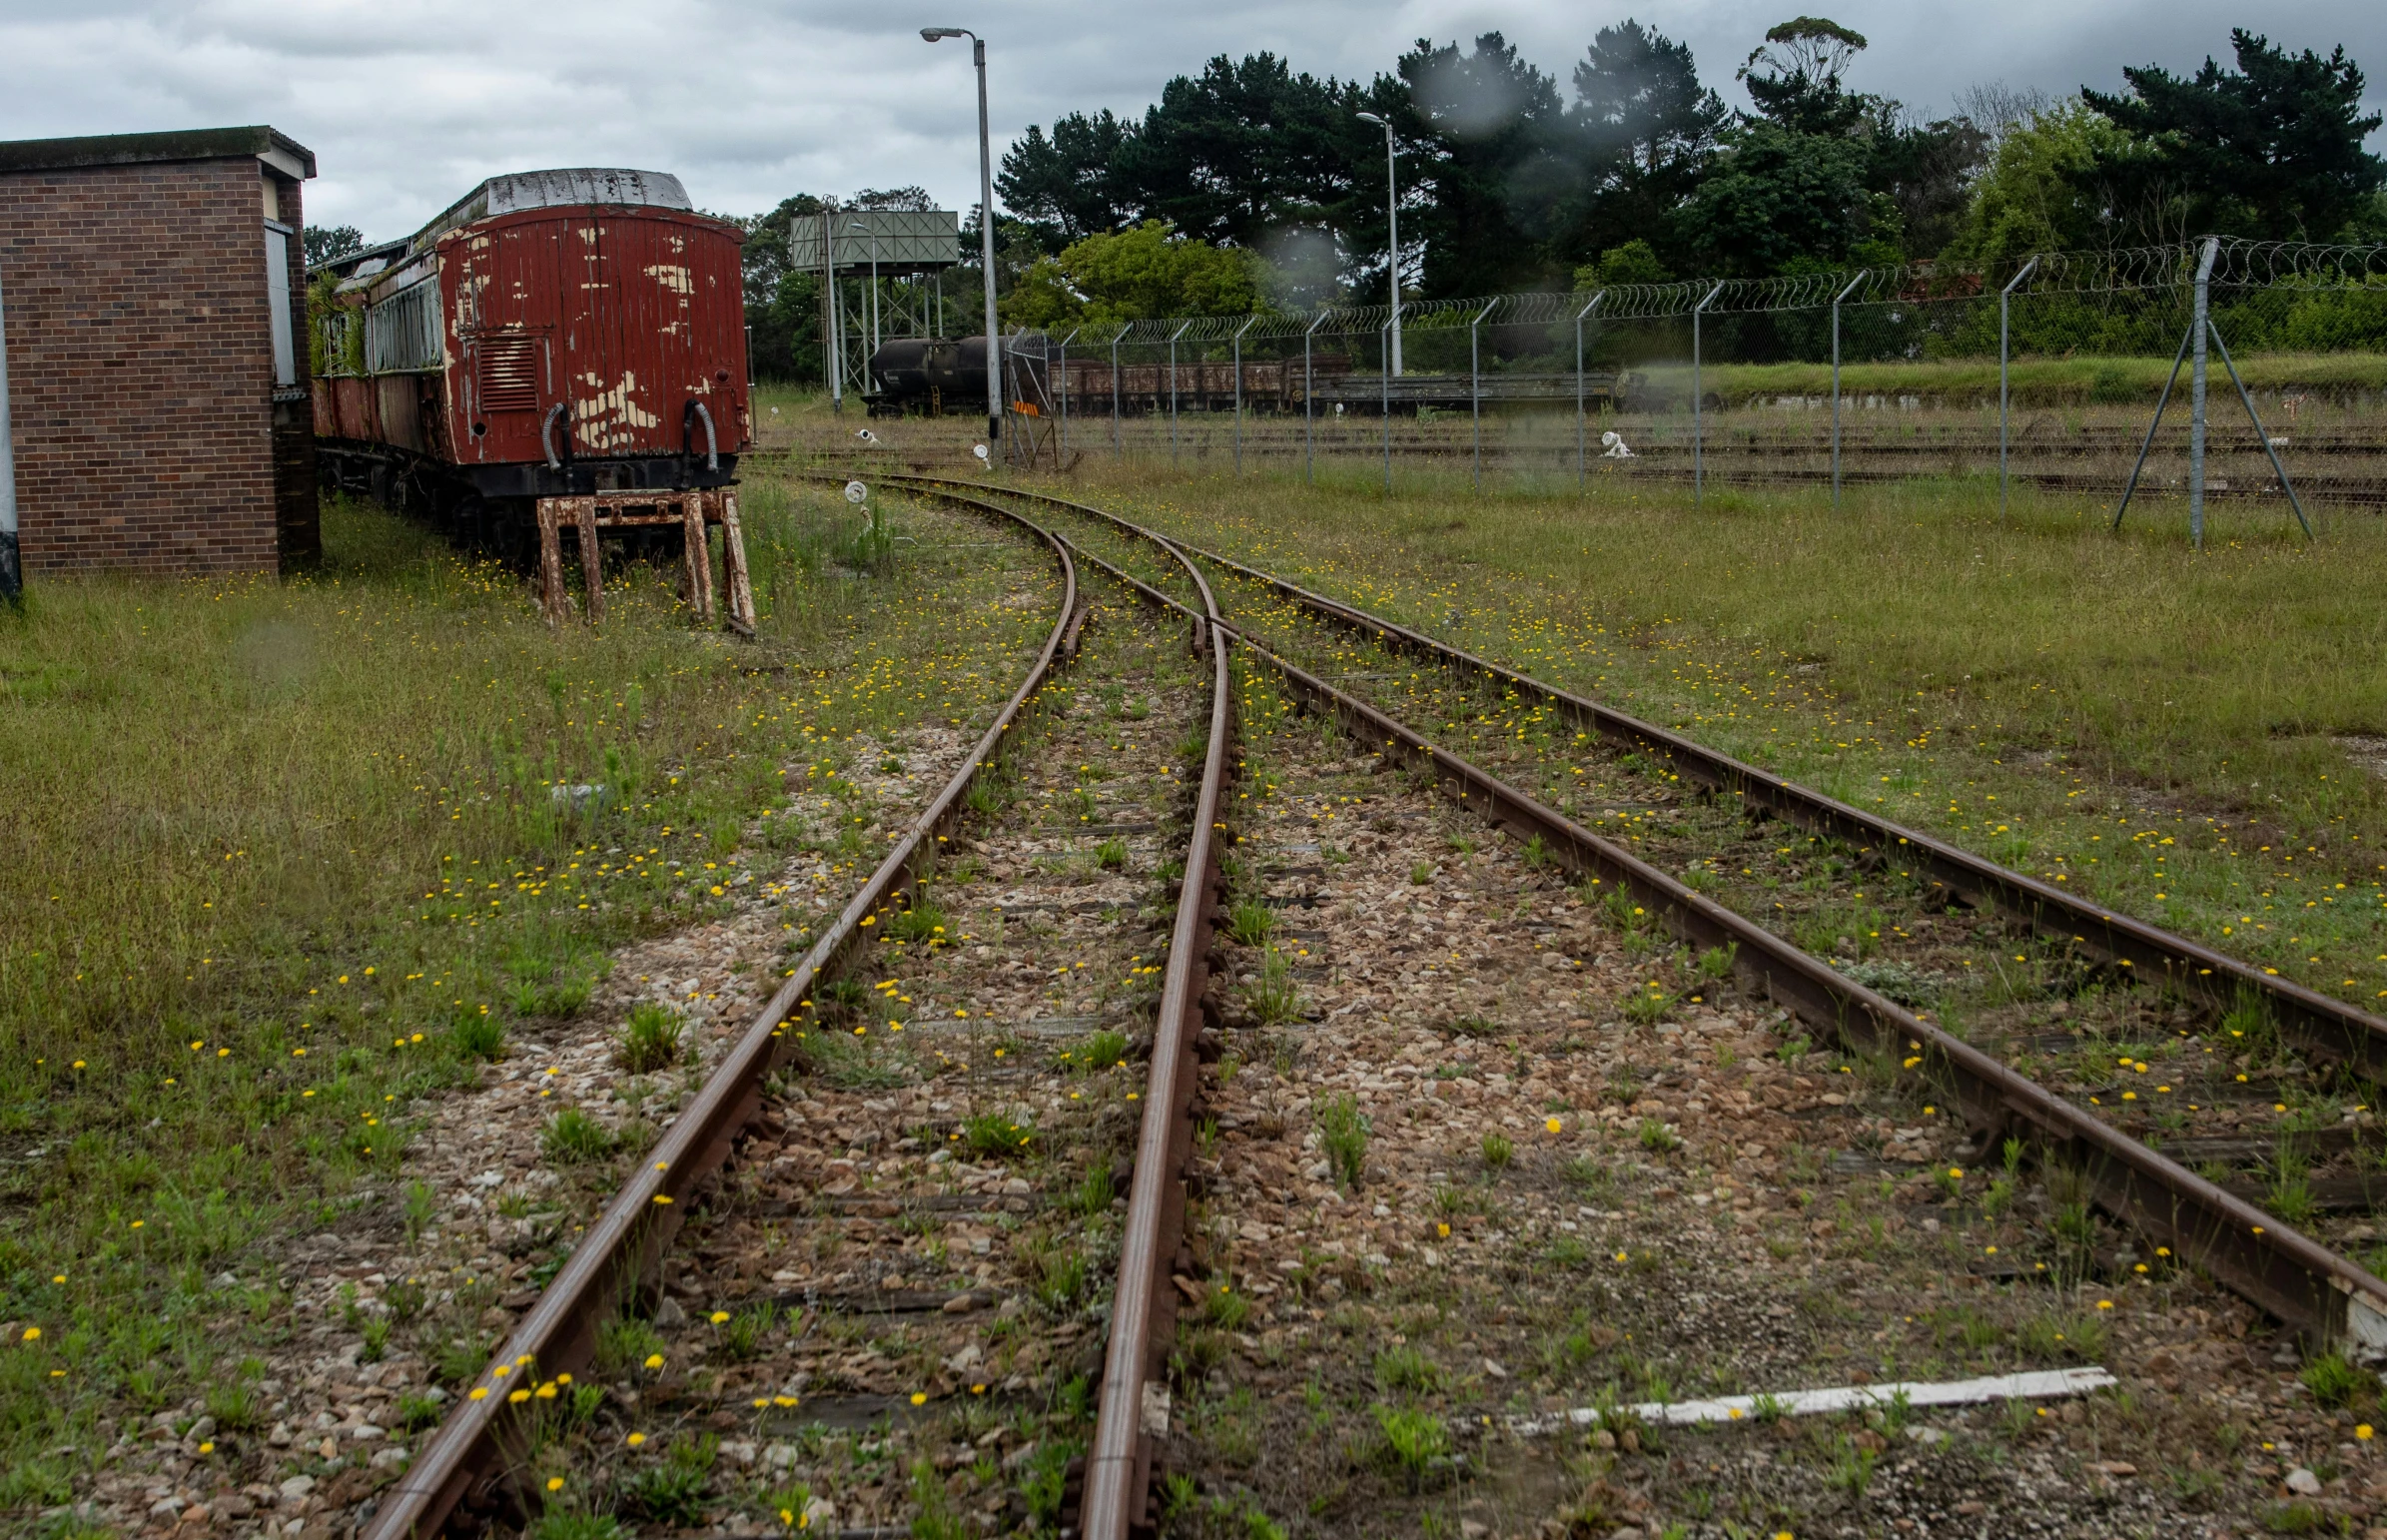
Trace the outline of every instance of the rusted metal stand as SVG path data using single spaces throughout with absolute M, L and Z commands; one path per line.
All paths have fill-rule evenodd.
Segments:
M 601 531 L 678 524 L 683 530 L 681 597 L 701 623 L 716 619 L 716 591 L 709 536 L 713 524 L 722 528 L 727 613 L 719 618 L 726 627 L 749 637 L 755 633 L 755 611 L 734 488 L 679 492 L 625 491 L 538 499 L 536 507 L 540 555 L 538 586 L 542 613 L 551 626 L 560 626 L 571 611 L 563 574 L 561 528 L 566 519 L 575 526 L 584 590 L 582 617 L 592 625 L 603 618 Z
M 754 634 L 754 607 L 751 584 L 744 550 L 735 489 L 723 489 L 719 494 L 720 518 L 723 530 L 723 557 L 728 595 L 728 624 L 748 637 Z
M 576 499 L 540 498 L 536 510 L 540 553 L 539 592 L 542 615 L 551 627 L 558 626 L 564 618 L 567 606 L 564 588 L 558 522 L 562 504 Z
M 573 512 L 578 534 L 578 541 L 584 588 L 584 612 L 589 623 L 594 624 L 603 620 L 602 567 L 595 508 L 592 499 L 576 498 Z
M 681 499 L 680 510 L 684 533 L 683 545 L 682 598 L 701 623 L 709 623 L 713 617 L 713 589 L 710 547 L 702 496 Z

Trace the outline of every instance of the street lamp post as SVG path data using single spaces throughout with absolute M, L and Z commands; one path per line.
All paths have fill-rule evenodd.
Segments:
M 1397 179 L 1393 128 L 1387 119 L 1377 114 L 1363 112 L 1356 115 L 1360 119 L 1377 125 L 1384 131 L 1387 159 L 1388 268 L 1392 316 L 1389 335 L 1390 347 L 1389 373 L 1396 377 L 1402 375 L 1401 334 L 1399 320 L 1400 301 L 1398 269 L 1400 250 L 1397 233 Z
M 822 219 L 824 331 L 827 371 L 834 412 L 841 413 L 843 401 L 842 307 L 835 274 L 834 238 L 837 212 L 835 200 L 824 200 Z
M 947 38 L 970 37 L 973 43 L 973 59 L 977 71 L 982 193 L 981 211 L 984 284 L 984 316 L 987 353 L 988 427 L 990 452 L 1001 437 L 1003 407 L 997 332 L 995 250 L 985 41 L 968 28 L 930 27 L 921 29 L 921 37 L 931 44 Z

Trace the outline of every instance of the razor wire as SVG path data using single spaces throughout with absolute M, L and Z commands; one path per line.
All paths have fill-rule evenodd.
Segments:
M 1483 325 L 1525 327 L 1570 324 L 1596 299 L 1601 322 L 1688 318 L 1695 308 L 1710 316 L 1828 310 L 1838 297 L 1846 307 L 1993 299 L 2008 282 L 2028 271 L 2014 298 L 2183 290 L 2192 285 L 2203 239 L 2158 246 L 2023 254 L 1985 263 L 1923 262 L 1755 278 L 1702 278 L 1557 291 L 1400 302 L 1399 319 L 1404 332 L 1464 328 L 1479 317 Z M 1390 326 L 1394 306 L 1381 302 L 1240 314 L 1085 323 L 1081 341 L 1106 347 L 1224 343 L 1241 333 L 1246 342 L 1296 340 L 1307 332 L 1361 333 Z M 2222 288 L 2278 288 L 2308 293 L 2387 287 L 2387 245 L 2349 246 L 2220 239 L 2211 282 Z
M 1012 334 L 1007 351 L 1037 356 L 1051 377 L 1060 450 L 1211 462 L 1240 473 L 1253 458 L 1392 485 L 1402 473 L 1560 478 L 1574 487 L 1676 478 L 1695 496 L 1733 484 L 1813 484 L 1839 503 L 1845 487 L 1937 477 L 1993 481 L 2001 517 L 2009 483 L 2112 503 L 2128 485 L 2142 496 L 2277 496 L 2284 510 L 2300 488 L 2334 505 L 2387 506 L 2387 247 L 2203 239 L 2172 244 L 1472 297 L 1078 324 Z M 2173 361 L 2189 358 L 2202 316 L 2216 346 L 2211 445 L 2159 402 L 2197 395 Z

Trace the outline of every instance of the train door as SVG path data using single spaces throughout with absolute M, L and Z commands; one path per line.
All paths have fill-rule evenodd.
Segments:
M 560 440 L 566 424 L 547 420 L 566 393 L 556 347 L 556 232 L 551 221 L 478 230 L 464 238 L 456 255 L 454 302 L 460 371 L 457 395 L 464 419 L 458 457 L 469 463 L 524 463 L 568 451 Z
M 742 288 L 734 243 L 713 229 L 642 212 L 596 220 L 588 282 L 602 284 L 607 306 L 574 319 L 590 328 L 589 363 L 572 365 L 575 397 L 586 389 L 592 398 L 575 404 L 594 453 L 657 455 L 737 450 L 745 437 Z
M 616 215 L 576 214 L 565 223 L 561 251 L 568 302 L 563 329 L 563 367 L 576 448 L 593 456 L 625 456 L 660 452 L 666 409 L 659 390 L 654 344 L 645 336 L 649 322 L 643 302 L 648 287 L 636 275 L 641 220 Z

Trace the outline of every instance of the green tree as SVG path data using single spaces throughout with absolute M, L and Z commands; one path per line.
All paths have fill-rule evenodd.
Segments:
M 1250 253 L 1177 235 L 1164 221 L 1149 220 L 1127 230 L 1088 237 L 1031 267 L 1003 303 L 1005 324 L 1049 329 L 1078 324 L 1110 324 L 1157 317 L 1248 314 L 1259 308 L 1261 287 L 1257 261 Z
M 1579 266 L 1573 273 L 1573 288 L 1579 292 L 1588 293 L 1607 288 L 1672 282 L 1673 276 L 1647 241 L 1636 239 L 1603 252 L 1596 262 Z
M 1124 160 L 1137 135 L 1136 127 L 1107 109 L 1093 115 L 1075 113 L 1055 120 L 1050 137 L 1035 125 L 1005 153 L 995 186 L 1006 208 L 1030 227 L 1045 251 L 1055 252 L 1072 242 L 1110 230 L 1134 218 L 1143 205 Z
M 366 250 L 366 243 L 360 230 L 353 226 L 323 227 L 310 225 L 303 229 L 303 243 L 306 265 L 311 268 L 319 267 Z
M 749 341 L 749 369 L 757 381 L 813 383 L 824 379 L 820 286 L 818 270 L 798 271 L 790 266 L 790 226 L 794 218 L 819 215 L 826 206 L 816 195 L 800 194 L 785 199 L 769 213 L 736 221 L 747 233 L 741 251 L 744 309 Z
M 1678 219 L 1679 242 L 1697 255 L 1702 273 L 1752 277 L 1772 275 L 1799 267 L 1897 259 L 1897 216 L 1889 199 L 1869 191 L 1870 144 L 1852 137 L 1800 133 L 1760 120 L 1733 131 L 1714 168 L 1686 204 Z
M 1911 121 L 1900 104 L 1884 101 L 1875 107 L 1866 130 L 1873 154 L 1868 188 L 1890 200 L 1906 255 L 1919 258 L 1938 255 L 1965 227 L 1974 185 L 1987 157 L 1989 135 L 1964 117 L 1920 123 Z
M 1553 79 L 1523 60 L 1499 32 L 1486 32 L 1467 51 L 1421 39 L 1397 63 L 1397 78 L 1380 76 L 1368 93 L 1376 111 L 1389 117 L 1408 153 L 1404 158 L 1404 246 L 1421 236 L 1425 243 L 1420 286 L 1429 298 L 1490 294 L 1543 282 L 1557 269 L 1551 246 L 1580 173 L 1580 157 Z M 1410 213 L 1409 188 L 1424 206 Z
M 1862 35 L 1827 18 L 1802 16 L 1769 28 L 1763 45 L 1752 52 L 1737 73 L 1765 121 L 1797 134 L 1841 136 L 1856 132 L 1877 105 L 1873 98 L 1843 90 L 1842 76 L 1850 62 L 1869 45 Z
M 1347 200 L 1355 178 L 1351 152 L 1356 89 L 1332 79 L 1293 73 L 1284 61 L 1264 51 L 1234 62 L 1222 54 L 1209 60 L 1199 76 L 1174 78 L 1118 157 L 1142 217 L 1164 220 L 1189 239 L 1259 249 L 1286 228 L 1325 226 Z
M 1976 180 L 1961 229 L 1947 251 L 1951 257 L 1996 263 L 2040 252 L 2083 249 L 2097 245 L 2102 235 L 2102 203 L 2082 184 L 2091 183 L 2099 161 L 2124 151 L 2129 137 L 2097 111 L 2076 100 L 2043 110 L 2004 131 L 1983 174 Z
M 1728 112 L 1715 92 L 1701 84 L 1691 49 L 1631 20 L 1601 28 L 1572 74 L 1575 100 L 1571 115 L 1580 143 L 1582 163 L 1567 246 L 1574 253 L 1606 252 L 1620 241 L 1652 254 L 1645 236 L 1664 231 L 1715 155 Z
M 2242 29 L 2232 29 L 2236 70 L 2225 70 L 2209 57 L 2193 76 L 2182 78 L 2153 65 L 2123 70 L 2129 91 L 2110 95 L 2083 87 L 2081 99 L 2129 136 L 2120 147 L 2099 151 L 2092 166 L 2075 180 L 2105 203 L 2107 220 L 2138 239 L 2208 232 L 2272 239 L 2329 240 L 2361 213 L 2387 179 L 2387 165 L 2363 148 L 2363 139 L 2382 124 L 2381 114 L 2360 112 L 2365 77 L 2341 46 L 2325 58 L 2308 49 L 2293 55 Z

